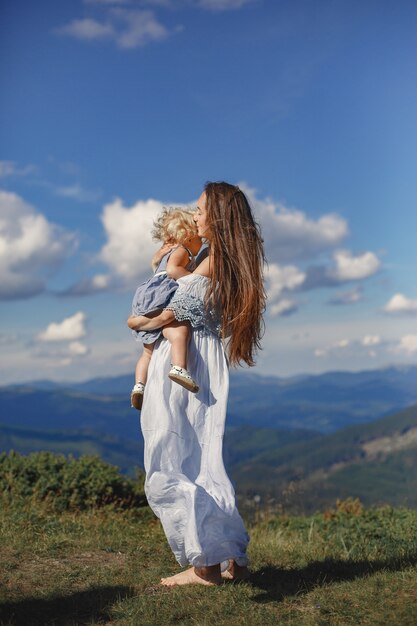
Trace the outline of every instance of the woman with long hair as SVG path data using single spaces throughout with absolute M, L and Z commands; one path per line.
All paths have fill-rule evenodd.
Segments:
M 167 309 L 154 318 L 135 316 L 129 318 L 128 325 L 132 329 L 151 330 L 187 320 L 192 329 L 188 352 L 188 369 L 199 382 L 200 390 L 195 396 L 169 380 L 170 356 L 168 341 L 160 340 L 154 349 L 141 416 L 141 424 L 145 442 L 146 493 L 150 506 L 161 521 L 169 543 L 179 564 L 192 566 L 176 575 L 160 580 L 166 586 L 198 583 L 208 585 L 219 584 L 223 578 L 243 579 L 248 576 L 246 551 L 249 538 L 236 507 L 234 491 L 223 464 L 222 449 L 229 383 L 228 363 L 253 365 L 263 330 L 263 314 L 266 299 L 263 281 L 264 254 L 262 237 L 245 194 L 237 187 L 224 182 L 215 183 L 209 182 L 200 196 L 194 218 L 200 236 L 209 242 L 209 254 L 193 273 L 178 279 L 179 286 Z

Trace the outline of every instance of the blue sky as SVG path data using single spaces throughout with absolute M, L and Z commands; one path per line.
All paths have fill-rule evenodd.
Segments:
M 360 1 L 186 0 L 73 0 L 66 2 L 16 0 L 1 7 L 0 44 L 1 70 L 0 238 L 1 380 L 11 382 L 47 378 L 66 380 L 132 372 L 138 349 L 124 324 L 136 283 L 146 277 L 153 249 L 148 227 L 163 205 L 194 204 L 206 180 L 227 180 L 246 189 L 264 232 L 268 259 L 267 282 L 269 297 L 264 344 L 256 371 L 283 376 L 336 369 L 362 369 L 417 362 L 416 212 L 417 114 L 417 5 L 413 2 Z

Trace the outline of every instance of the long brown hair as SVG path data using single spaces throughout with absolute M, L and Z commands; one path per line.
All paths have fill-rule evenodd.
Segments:
M 254 366 L 254 355 L 260 347 L 260 342 L 263 332 L 263 313 L 265 309 L 266 297 L 263 280 L 263 269 L 265 261 L 264 248 L 259 226 L 255 221 L 247 198 L 240 188 L 224 182 L 209 182 L 205 185 L 207 220 L 211 232 L 210 245 L 213 256 L 213 263 L 208 300 L 216 301 L 220 307 L 222 315 L 222 335 L 229 338 L 227 349 L 230 362 L 233 366 L 244 362 L 250 366 Z

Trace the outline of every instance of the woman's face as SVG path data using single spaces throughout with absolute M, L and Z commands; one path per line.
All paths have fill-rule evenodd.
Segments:
M 198 200 L 196 210 L 194 214 L 193 218 L 197 226 L 197 231 L 199 236 L 206 239 L 210 239 L 211 233 L 208 223 L 206 207 L 206 195 L 204 191 Z

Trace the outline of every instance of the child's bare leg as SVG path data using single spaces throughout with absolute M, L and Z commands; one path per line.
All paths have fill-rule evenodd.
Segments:
M 187 357 L 189 334 L 189 328 L 188 324 L 178 322 L 164 327 L 163 334 L 167 338 L 171 345 L 171 359 L 172 367 L 168 375 L 169 378 L 193 393 L 196 393 L 200 390 L 198 385 L 187 370 Z
M 140 382 L 144 384 L 147 382 L 147 376 L 148 370 L 154 347 L 154 344 L 144 344 L 142 354 L 138 360 L 136 367 L 135 376 L 135 381 L 136 383 Z
M 164 327 L 163 334 L 170 343 L 171 345 L 171 363 L 182 368 L 187 368 L 187 355 L 189 335 L 189 324 L 177 322 Z

